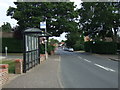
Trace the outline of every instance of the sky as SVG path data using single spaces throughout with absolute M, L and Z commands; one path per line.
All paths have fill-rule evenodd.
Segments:
M 17 25 L 17 21 L 15 19 L 11 19 L 11 17 L 6 15 L 7 11 L 8 10 L 9 6 L 16 7 L 13 2 L 17 1 L 17 0 L 0 0 L 0 26 L 3 25 L 4 22 L 9 22 L 11 24 L 12 27 L 16 26 Z M 65 35 L 66 35 L 66 33 L 61 34 L 60 37 L 54 37 L 55 39 L 58 39 L 60 42 L 61 40 L 66 40 Z M 81 0 L 71 0 L 72 2 L 75 2 L 75 5 L 77 5 L 79 9 L 80 7 Z M 53 37 L 52 37 L 53 38 Z
M 9 22 L 10 23 L 12 27 L 16 25 L 17 21 L 15 19 L 11 19 L 10 16 L 6 16 L 7 8 L 8 10 L 9 6 L 15 7 L 14 3 L 12 3 L 16 0 L 0 0 L 0 26 L 3 25 L 3 22 Z

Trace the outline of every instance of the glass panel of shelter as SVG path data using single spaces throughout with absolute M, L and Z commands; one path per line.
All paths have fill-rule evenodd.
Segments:
M 23 66 L 24 66 L 24 72 L 25 72 L 37 64 L 40 63 L 39 47 L 39 35 L 41 38 L 41 34 L 43 37 L 45 34 L 43 36 L 39 29 L 35 29 L 33 27 L 33 29 L 29 29 L 25 31 L 24 36 L 24 62 L 25 62 Z M 33 30 L 34 30 L 33 32 L 32 30 Z M 35 30 L 37 30 L 36 32 Z
M 29 65 L 28 63 L 28 68 L 30 68 L 34 66 L 39 63 L 39 55 L 38 57 L 39 53 L 38 45 L 39 45 L 38 41 L 38 37 L 29 36 L 29 38 L 28 42 L 29 40 L 28 45 L 29 43 L 28 48 L 28 54 L 29 60 L 28 61 Z

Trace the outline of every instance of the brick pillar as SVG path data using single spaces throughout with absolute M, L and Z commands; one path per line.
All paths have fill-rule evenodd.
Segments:
M 45 56 L 46 58 L 45 54 L 40 54 L 40 62 L 42 62 L 46 60 L 46 59 Z
M 23 60 L 21 59 L 16 59 L 15 62 L 15 73 L 17 74 L 21 74 L 23 71 L 23 67 L 22 63 L 23 65 Z
M 8 70 L 8 64 L 0 64 L 0 86 L 1 86 L 6 83 L 9 79 Z

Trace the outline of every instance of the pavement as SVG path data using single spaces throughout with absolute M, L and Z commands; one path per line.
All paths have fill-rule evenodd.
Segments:
M 27 72 L 28 73 L 24 73 L 16 78 L 10 81 L 2 87 L 5 88 L 60 88 L 62 87 L 61 82 L 59 76 L 59 67 L 60 57 L 57 55 L 51 55 L 53 56 L 49 56 L 49 58 L 45 61 L 44 61 L 40 64 L 35 67 Z

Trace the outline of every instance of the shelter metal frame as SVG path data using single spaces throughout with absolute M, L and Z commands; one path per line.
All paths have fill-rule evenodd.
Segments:
M 23 42 L 24 46 L 23 51 L 23 72 L 26 73 L 26 71 L 34 67 L 38 64 L 40 64 L 40 49 L 39 45 L 40 47 L 39 43 L 40 43 L 39 37 L 48 37 L 52 36 L 48 33 L 41 30 L 37 28 L 29 28 L 31 29 L 26 29 L 23 34 Z

